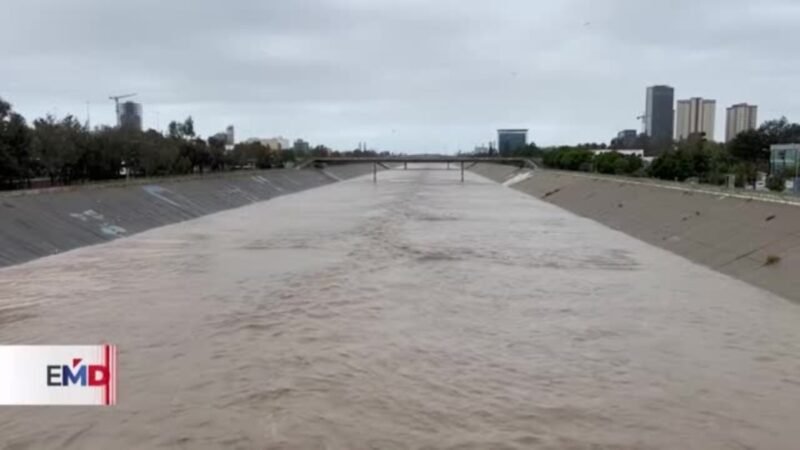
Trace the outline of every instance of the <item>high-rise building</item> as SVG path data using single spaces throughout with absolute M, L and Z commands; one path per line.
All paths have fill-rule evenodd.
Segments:
M 627 129 L 619 132 L 617 136 L 613 141 L 616 147 L 626 149 L 632 148 L 636 145 L 638 134 L 635 129 Z
M 298 153 L 301 154 L 307 154 L 310 150 L 310 144 L 307 142 L 301 139 L 296 139 L 294 142 L 293 146 L 293 150 Z
M 755 129 L 757 125 L 757 106 L 740 103 L 727 108 L 726 135 L 726 142 L 733 140 L 739 133 L 749 130 Z
M 685 100 L 679 100 L 677 103 L 677 108 L 675 132 L 675 139 L 680 140 L 688 138 L 691 134 L 704 133 L 707 140 L 714 140 L 716 100 L 712 100 L 696 97 Z
M 121 103 L 119 113 L 119 123 L 121 128 L 142 131 L 142 105 L 131 101 Z
M 524 148 L 527 144 L 527 129 L 500 129 L 498 132 L 498 148 L 500 156 L 506 156 L 519 149 Z
M 225 139 L 226 146 L 233 146 L 235 143 L 234 125 L 228 125 L 226 129 L 225 136 L 226 134 L 226 141 Z
M 671 141 L 673 135 L 674 121 L 674 88 L 663 85 L 652 86 L 647 88 L 645 120 L 645 133 L 653 141 L 660 144 Z

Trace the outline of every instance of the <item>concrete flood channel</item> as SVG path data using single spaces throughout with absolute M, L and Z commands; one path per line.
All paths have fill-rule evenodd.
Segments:
M 178 178 L 156 179 L 34 191 L 0 192 L 0 267 L 18 263 L 88 245 L 104 242 L 161 226 L 328 184 L 372 171 L 372 164 L 357 164 L 345 166 L 331 166 L 323 170 L 272 170 Z
M 727 191 L 675 183 L 657 183 L 644 179 L 621 178 L 570 172 L 544 171 L 531 172 L 508 166 L 482 164 L 473 169 L 478 173 L 523 192 L 685 257 L 693 261 L 781 295 L 796 302 L 800 301 L 800 198 L 753 194 L 746 191 Z
M 793 449 L 800 440 L 800 308 L 783 298 L 471 172 L 462 185 L 456 170 L 394 170 L 381 173 L 376 185 L 368 175 L 149 230 L 124 238 L 0 269 L 0 343 L 115 343 L 119 349 L 119 404 L 112 408 L 0 408 L 0 444 L 10 448 L 223 448 L 317 449 L 740 448 Z

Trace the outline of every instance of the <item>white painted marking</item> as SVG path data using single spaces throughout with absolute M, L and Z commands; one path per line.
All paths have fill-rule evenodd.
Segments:
M 149 185 L 142 187 L 147 193 L 165 202 L 177 207 L 181 207 L 181 205 L 162 195 L 162 192 L 172 192 L 162 187 L 155 185 Z
M 519 173 L 502 183 L 505 186 L 511 186 L 521 182 L 527 179 L 532 177 L 532 172 L 528 171 L 524 171 L 526 172 Z
M 256 176 L 258 177 L 253 177 L 259 179 L 263 183 L 275 189 L 280 192 L 284 192 L 283 188 L 273 183 L 268 179 L 262 176 Z

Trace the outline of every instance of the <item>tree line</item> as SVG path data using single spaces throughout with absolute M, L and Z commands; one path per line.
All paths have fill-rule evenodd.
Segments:
M 735 175 L 736 186 L 755 185 L 758 172 L 770 173 L 770 146 L 774 144 L 800 143 L 800 124 L 790 123 L 785 117 L 765 122 L 756 129 L 743 132 L 726 144 L 709 141 L 703 134 L 696 134 L 673 144 L 659 155 L 646 168 L 640 158 L 615 152 L 595 154 L 583 146 L 559 147 L 544 151 L 541 160 L 545 166 L 559 169 L 639 176 L 647 176 L 665 180 L 684 181 L 695 178 L 698 182 L 719 185 L 725 184 L 729 175 Z M 785 179 L 795 174 L 771 173 L 767 180 L 767 186 L 774 190 L 783 190 Z
M 542 159 L 543 164 L 549 167 L 565 170 L 584 171 L 589 171 L 607 174 L 630 175 L 643 175 L 644 162 L 641 157 L 633 155 L 627 155 L 614 151 L 610 151 L 596 154 L 586 148 L 572 147 L 560 147 L 546 152 Z
M 51 115 L 36 119 L 29 125 L 22 115 L 14 111 L 9 103 L 0 98 L 0 189 L 30 188 L 35 180 L 38 185 L 67 185 L 99 180 L 112 180 L 128 175 L 139 177 L 178 175 L 250 168 L 264 169 L 281 167 L 309 156 L 338 156 L 344 154 L 320 145 L 312 148 L 288 149 L 274 149 L 257 142 L 239 143 L 227 152 L 224 140 L 213 137 L 204 140 L 195 133 L 193 118 L 189 117 L 181 122 L 170 122 L 166 135 L 152 129 L 145 131 L 113 127 L 101 127 L 91 130 L 71 115 L 59 119 Z M 376 156 L 375 151 L 355 151 L 343 155 Z

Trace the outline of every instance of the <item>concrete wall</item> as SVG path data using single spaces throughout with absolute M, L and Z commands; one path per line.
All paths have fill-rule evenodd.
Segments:
M 791 300 L 800 301 L 800 205 L 787 198 L 751 195 L 709 190 L 671 183 L 650 182 L 645 180 L 553 171 L 523 172 L 514 167 L 485 164 L 472 168 L 475 172 L 583 216 L 592 219 L 644 241 L 671 251 L 688 259 L 776 293 Z M 767 264 L 768 256 L 777 256 L 781 260 L 774 264 Z
M 163 179 L 140 180 L 130 183 L 121 182 L 89 186 L 0 193 L 0 267 L 19 263 L 83 246 L 99 243 L 165 225 L 320 186 L 356 176 L 371 173 L 372 164 L 359 165 L 332 166 L 322 170 L 299 170 L 287 169 Z

